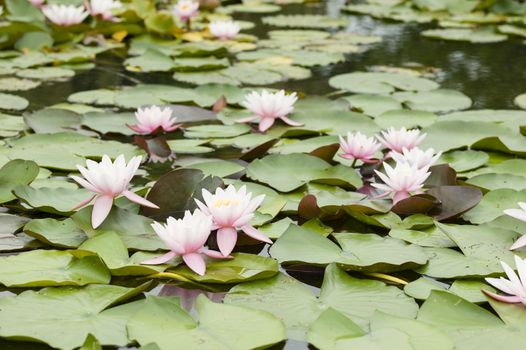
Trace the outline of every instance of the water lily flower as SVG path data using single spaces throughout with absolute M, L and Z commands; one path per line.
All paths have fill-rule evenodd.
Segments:
M 159 207 L 153 203 L 139 196 L 128 189 L 131 180 L 140 165 L 142 157 L 140 156 L 133 157 L 127 164 L 123 155 L 119 155 L 113 164 L 107 155 L 104 155 L 100 163 L 90 160 L 85 161 L 87 168 L 77 165 L 77 168 L 84 177 L 74 176 L 70 177 L 85 188 L 94 193 L 94 194 L 76 206 L 73 210 L 81 207 L 89 203 L 95 198 L 92 214 L 92 227 L 96 228 L 101 225 L 108 215 L 113 205 L 113 199 L 121 195 L 126 197 L 131 201 L 147 207 L 159 209 Z
M 42 7 L 42 11 L 45 16 L 52 22 L 57 25 L 62 26 L 69 26 L 73 25 L 78 24 L 84 21 L 88 14 L 82 6 L 77 7 L 73 5 L 64 5 L 50 4 Z
M 504 213 L 519 220 L 526 222 L 526 203 L 524 202 L 518 202 L 520 209 L 508 209 L 504 210 Z M 520 248 L 526 246 L 526 234 L 522 236 L 516 241 L 514 243 L 510 248 L 512 250 Z
M 197 16 L 199 7 L 199 2 L 190 0 L 180 0 L 173 8 L 173 12 L 175 16 L 179 18 L 182 22 L 186 22 L 193 17 Z
M 380 196 L 382 197 L 387 196 L 393 192 L 393 204 L 395 204 L 401 200 L 407 198 L 412 194 L 416 194 L 420 193 L 424 183 L 430 174 L 427 168 L 419 168 L 415 165 L 411 165 L 405 162 L 398 162 L 393 169 L 388 163 L 384 163 L 385 174 L 375 170 L 376 174 L 381 178 L 384 184 L 377 183 L 373 183 L 370 185 L 386 192 Z
M 254 212 L 264 200 L 265 194 L 252 198 L 252 193 L 247 193 L 246 186 L 242 186 L 238 191 L 233 185 L 229 185 L 225 191 L 219 187 L 213 195 L 205 189 L 202 190 L 202 194 L 205 204 L 198 200 L 196 202 L 199 208 L 206 214 L 211 215 L 213 222 L 212 230 L 217 229 L 217 241 L 219 249 L 224 256 L 228 256 L 232 251 L 237 241 L 237 231 L 241 230 L 249 236 L 257 240 L 268 243 L 272 243 L 272 241 L 262 233 L 249 224 L 254 216 Z
M 212 218 L 202 212 L 197 208 L 192 215 L 191 211 L 186 211 L 182 219 L 176 219 L 169 216 L 165 225 L 155 222 L 151 225 L 157 234 L 171 251 L 159 257 L 141 262 L 144 264 L 162 264 L 177 256 L 181 256 L 183 260 L 189 268 L 199 275 L 204 275 L 206 270 L 206 264 L 201 254 L 204 254 L 213 258 L 224 258 L 221 253 L 204 248 L 204 246 L 212 230 Z
M 38 8 L 40 8 L 44 5 L 45 1 L 46 0 L 29 0 L 32 5 Z
M 122 3 L 117 0 L 90 0 L 90 2 L 85 0 L 86 7 L 92 16 L 100 16 L 104 20 L 112 21 L 116 21 L 116 17 L 112 12 L 112 10 L 117 9 L 122 7 Z
M 235 37 L 239 33 L 240 29 L 240 25 L 234 21 L 228 20 L 217 20 L 209 23 L 209 30 L 212 35 L 217 38 L 221 40 L 229 40 Z
M 294 110 L 293 104 L 297 101 L 296 92 L 286 96 L 284 89 L 274 93 L 264 90 L 260 93 L 253 91 L 245 96 L 245 100 L 240 104 L 254 114 L 253 116 L 239 120 L 237 122 L 246 123 L 259 119 L 259 131 L 263 132 L 269 129 L 274 124 L 276 119 L 280 119 L 290 126 L 300 126 L 303 124 L 293 121 L 286 116 Z
M 183 124 L 176 124 L 176 117 L 172 117 L 172 112 L 171 108 L 167 107 L 163 109 L 157 106 L 152 106 L 150 107 L 140 108 L 134 113 L 138 124 L 126 126 L 140 134 L 152 134 L 160 129 L 166 132 L 170 132 L 179 128 Z
M 340 146 L 344 153 L 340 155 L 342 157 L 346 159 L 356 160 L 360 160 L 366 163 L 370 163 L 374 162 L 373 158 L 380 147 L 380 145 L 373 137 L 369 137 L 359 132 L 354 133 L 348 132 L 346 140 L 343 136 L 339 136 L 339 140 Z
M 420 129 L 414 129 L 408 130 L 404 127 L 398 130 L 391 128 L 386 131 L 381 132 L 382 136 L 377 136 L 378 140 L 386 147 L 395 152 L 402 153 L 404 147 L 410 150 L 420 144 L 426 136 L 428 134 L 420 134 Z
M 509 265 L 502 261 L 501 264 L 508 278 L 507 279 L 502 277 L 498 278 L 486 278 L 485 280 L 490 284 L 508 295 L 509 296 L 500 295 L 489 291 L 483 290 L 485 294 L 499 301 L 507 303 L 521 303 L 526 305 L 526 259 L 524 260 L 517 256 L 515 256 L 515 262 L 518 273 L 518 276 L 515 272 Z
M 435 154 L 433 148 L 428 149 L 425 151 L 417 147 L 410 149 L 403 147 L 402 153 L 395 152 L 391 152 L 391 157 L 397 162 L 405 162 L 411 165 L 416 165 L 417 168 L 428 168 L 434 164 L 441 156 L 442 152 Z

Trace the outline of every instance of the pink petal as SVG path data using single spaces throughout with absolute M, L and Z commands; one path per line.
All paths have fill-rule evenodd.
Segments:
M 217 241 L 219 248 L 224 257 L 229 256 L 232 251 L 237 241 L 237 230 L 232 227 L 222 228 L 218 229 L 217 234 Z
M 145 133 L 144 130 L 136 125 L 132 125 L 126 124 L 127 127 L 136 132 L 140 134 L 144 134 Z
M 181 127 L 184 124 L 174 124 L 174 125 L 170 127 L 165 129 L 165 131 L 170 132 L 175 130 Z
M 279 118 L 287 124 L 293 126 L 302 126 L 305 124 L 298 122 L 297 122 L 285 116 L 282 116 L 284 117 Z
M 252 226 L 248 225 L 241 227 L 244 233 L 253 238 L 259 241 L 265 242 L 271 244 L 272 244 L 272 242 L 268 237 Z
M 250 117 L 243 118 L 235 121 L 238 123 L 248 123 L 253 121 L 257 119 L 259 117 L 255 116 L 252 116 Z
M 193 271 L 198 274 L 202 276 L 205 274 L 206 269 L 206 265 L 204 260 L 202 256 L 198 253 L 190 253 L 182 256 L 183 259 L 187 266 Z
M 521 301 L 520 297 L 516 296 L 505 296 L 494 293 L 486 290 L 482 290 L 483 293 L 492 298 L 499 301 L 507 303 L 518 303 Z
M 396 192 L 394 195 L 393 200 L 393 204 L 395 204 L 402 200 L 410 197 L 408 193 L 406 192 Z
M 156 209 L 159 209 L 159 207 L 153 203 L 138 195 L 133 192 L 127 190 L 123 192 L 123 195 L 131 201 L 144 206 Z
M 209 257 L 216 259 L 232 258 L 232 256 L 227 256 L 225 257 L 222 253 L 204 248 L 200 251 Z
M 524 246 L 526 246 L 526 234 L 522 236 L 516 241 L 514 243 L 510 248 L 510 250 L 512 250 L 520 248 Z
M 87 198 L 87 199 L 82 201 L 76 205 L 70 210 L 73 211 L 74 211 L 86 205 L 91 202 L 96 195 L 93 195 Z
M 156 258 L 149 259 L 142 262 L 141 263 L 141 264 L 145 264 L 152 265 L 162 264 L 174 258 L 177 254 L 174 252 L 170 251 L 170 252 Z
M 260 132 L 264 132 L 270 128 L 274 124 L 275 120 L 274 118 L 262 118 L 260 122 L 259 123 L 259 130 Z
M 92 224 L 93 228 L 99 227 L 106 218 L 110 212 L 113 204 L 113 196 L 103 195 L 96 197 L 92 212 Z

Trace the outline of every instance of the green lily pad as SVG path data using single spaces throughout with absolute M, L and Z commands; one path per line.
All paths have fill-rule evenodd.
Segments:
M 424 127 L 428 126 L 432 124 L 437 120 L 437 116 L 431 112 L 416 110 L 408 110 L 398 109 L 396 110 L 390 110 L 383 113 L 375 117 L 375 123 L 379 125 L 383 129 L 387 129 L 393 127 L 397 129 L 404 127 L 408 128 L 415 127 Z
M 459 91 L 446 89 L 438 89 L 431 91 L 405 92 L 398 92 L 393 94 L 392 96 L 399 101 L 407 106 L 411 109 L 420 110 L 431 112 L 447 112 L 457 110 L 465 109 L 470 107 L 472 103 L 471 99 Z
M 34 219 L 32 220 L 24 226 L 24 232 L 30 236 L 35 238 L 47 244 L 63 248 L 75 248 L 84 242 L 87 238 L 86 234 L 81 230 L 77 226 L 72 219 L 69 218 L 61 221 L 51 218 L 45 218 L 43 219 Z
M 17 186 L 13 192 L 18 198 L 32 207 L 41 211 L 56 214 L 64 214 L 71 213 L 73 208 L 78 204 L 87 198 L 90 197 L 91 193 L 84 189 L 52 188 L 33 188 L 29 186 Z
M 17 159 L 7 162 L 0 170 L 0 203 L 9 202 L 17 197 L 12 192 L 17 186 L 29 184 L 36 178 L 39 172 L 39 168 L 35 162 Z
M 23 78 L 42 80 L 59 79 L 64 78 L 68 78 L 73 77 L 75 74 L 74 70 L 57 67 L 40 67 L 38 68 L 21 70 L 16 73 L 16 76 Z
M 411 76 L 406 74 L 388 73 L 364 72 L 357 72 L 353 73 L 348 73 L 334 76 L 329 79 L 329 83 L 333 88 L 340 89 L 355 93 L 370 94 L 389 94 L 397 90 L 410 91 L 429 91 L 439 88 L 438 84 L 428 79 Z
M 423 31 L 421 34 L 426 37 L 435 39 L 439 39 L 457 41 L 467 41 L 473 43 L 493 43 L 503 41 L 509 38 L 505 35 L 496 33 L 493 29 L 489 29 L 483 28 L 479 29 L 461 28 L 450 28 L 446 29 L 432 29 Z
M 14 95 L 2 93 L 0 93 L 0 109 L 9 110 L 22 110 L 26 109 L 29 105 L 29 101 L 27 99 Z
M 0 78 L 0 90 L 5 91 L 24 91 L 33 89 L 39 86 L 41 83 L 37 81 L 27 79 L 13 78 Z
M 263 23 L 274 26 L 282 27 L 303 28 L 336 28 L 343 27 L 347 26 L 348 22 L 348 18 L 342 17 L 338 18 L 320 15 L 277 15 L 275 16 L 268 16 L 263 18 Z

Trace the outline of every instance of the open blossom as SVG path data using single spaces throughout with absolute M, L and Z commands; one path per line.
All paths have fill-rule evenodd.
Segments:
M 398 130 L 391 128 L 386 131 L 381 132 L 382 136 L 377 136 L 378 140 L 386 147 L 395 152 L 402 153 L 404 147 L 410 150 L 420 144 L 426 136 L 426 134 L 420 134 L 420 130 L 416 129 L 408 130 L 404 127 Z
M 141 262 L 144 264 L 162 264 L 179 255 L 189 268 L 200 275 L 204 275 L 206 270 L 206 264 L 201 254 L 207 255 L 213 258 L 224 258 L 221 253 L 204 248 L 204 246 L 212 230 L 212 219 L 197 208 L 192 215 L 191 211 L 186 211 L 183 219 L 176 219 L 170 216 L 165 225 L 156 222 L 151 225 L 157 234 L 171 251 L 159 257 Z
M 375 170 L 376 174 L 381 178 L 384 184 L 376 183 L 371 183 L 372 186 L 384 191 L 383 197 L 393 193 L 393 204 L 395 204 L 399 201 L 409 197 L 412 193 L 420 193 L 424 183 L 430 174 L 427 168 L 423 168 L 419 169 L 416 165 L 410 165 L 404 162 L 396 163 L 395 169 L 385 162 L 384 164 L 385 174 Z
M 526 203 L 524 202 L 519 202 L 518 204 L 520 208 L 521 209 L 508 209 L 504 210 L 504 213 L 519 220 L 526 222 Z M 516 241 L 514 243 L 510 248 L 512 250 L 520 248 L 526 246 L 526 234 L 522 236 Z
M 411 165 L 416 165 L 417 168 L 428 168 L 434 164 L 438 159 L 441 155 L 441 152 L 435 154 L 433 148 L 428 149 L 425 151 L 417 147 L 410 149 L 403 147 L 402 153 L 395 152 L 391 152 L 391 157 L 397 162 L 405 162 Z
M 346 159 L 356 160 L 360 160 L 366 163 L 374 162 L 373 158 L 380 147 L 380 144 L 372 137 L 368 137 L 360 132 L 352 133 L 349 132 L 346 139 L 339 135 L 339 140 L 340 146 L 344 153 L 340 156 Z
M 521 303 L 526 305 L 526 261 L 515 255 L 515 262 L 518 273 L 518 276 L 515 272 L 509 265 L 502 261 L 501 264 L 508 278 L 507 279 L 502 277 L 498 278 L 486 278 L 487 282 L 504 293 L 508 294 L 507 296 L 501 295 L 484 290 L 483 292 L 496 300 L 508 303 Z
M 193 17 L 197 16 L 199 7 L 199 2 L 190 0 L 180 0 L 173 8 L 173 12 L 175 16 L 179 18 L 182 22 L 186 22 Z
M 143 198 L 128 189 L 130 182 L 141 163 L 141 156 L 133 157 L 127 164 L 123 155 L 119 155 L 113 163 L 107 155 L 104 155 L 100 163 L 90 160 L 86 161 L 86 168 L 79 165 L 77 167 L 83 177 L 75 176 L 71 176 L 75 181 L 85 188 L 94 193 L 93 195 L 77 205 L 74 209 L 79 208 L 87 204 L 95 198 L 92 214 L 92 227 L 96 228 L 101 225 L 110 212 L 113 205 L 114 198 L 123 195 L 133 202 L 152 208 L 159 208 L 158 206 Z
M 257 240 L 272 244 L 272 241 L 262 233 L 249 224 L 254 216 L 254 212 L 264 200 L 265 196 L 261 195 L 252 199 L 252 193 L 246 193 L 246 186 L 242 186 L 238 191 L 233 185 L 229 185 L 225 191 L 219 187 L 213 195 L 204 188 L 202 193 L 205 204 L 196 199 L 196 203 L 203 212 L 211 216 L 213 221 L 213 225 L 212 229 L 217 229 L 217 241 L 219 249 L 224 256 L 228 256 L 232 251 L 237 241 L 237 230 L 239 229 L 249 236 Z
M 303 124 L 291 120 L 286 116 L 294 110 L 293 104 L 297 101 L 296 92 L 286 96 L 284 89 L 274 93 L 264 90 L 260 93 L 253 91 L 245 96 L 245 100 L 240 104 L 254 114 L 253 116 L 239 120 L 238 122 L 244 123 L 253 121 L 259 119 L 259 131 L 263 132 L 269 129 L 274 124 L 276 119 L 280 119 L 290 126 L 299 126 Z
M 46 5 L 42 7 L 42 11 L 47 18 L 52 22 L 57 25 L 62 26 L 69 26 L 81 23 L 89 15 L 82 6 L 77 7 L 73 5 L 62 5 L 52 4 L 50 5 Z
M 209 29 L 210 33 L 215 37 L 221 40 L 228 40 L 233 38 L 239 33 L 240 29 L 240 25 L 234 21 L 228 20 L 219 20 L 209 23 Z
M 129 128 L 140 134 L 151 134 L 160 129 L 166 132 L 170 132 L 175 130 L 181 126 L 181 124 L 176 124 L 176 118 L 172 116 L 172 112 L 171 108 L 167 107 L 163 109 L 157 106 L 150 106 L 152 107 L 139 108 L 135 114 L 137 124 L 133 125 L 128 125 Z
M 116 0 L 92 0 L 88 3 L 86 0 L 86 7 L 92 16 L 99 16 L 105 20 L 116 21 L 115 15 L 111 12 L 115 9 L 121 8 L 122 6 L 121 2 Z

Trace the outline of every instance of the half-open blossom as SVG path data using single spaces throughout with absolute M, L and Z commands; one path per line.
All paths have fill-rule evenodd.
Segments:
M 240 29 L 240 25 L 234 21 L 228 20 L 217 20 L 209 23 L 209 30 L 212 35 L 217 38 L 221 40 L 229 40 L 235 37 L 239 33 Z
M 127 164 L 123 155 L 119 155 L 113 163 L 107 155 L 104 155 L 100 163 L 90 160 L 86 160 L 86 168 L 79 165 L 77 167 L 83 177 L 75 176 L 71 176 L 75 181 L 85 188 L 94 193 L 93 195 L 77 205 L 74 209 L 79 208 L 87 204 L 95 198 L 92 214 L 92 227 L 96 228 L 101 225 L 110 212 L 113 205 L 114 198 L 123 195 L 133 202 L 152 208 L 159 208 L 157 205 L 139 196 L 128 189 L 130 182 L 141 163 L 141 156 L 133 157 Z
M 424 183 L 430 174 L 427 168 L 423 168 L 419 169 L 416 165 L 410 165 L 404 162 L 397 163 L 393 169 L 389 164 L 384 163 L 385 174 L 375 170 L 376 174 L 381 178 L 384 183 L 372 183 L 371 185 L 385 192 L 382 196 L 386 196 L 392 193 L 393 195 L 393 204 L 395 204 L 399 201 L 409 197 L 412 194 L 416 194 L 420 193 Z
M 45 1 L 46 0 L 29 0 L 32 5 L 38 8 L 40 8 L 44 5 Z
M 152 106 L 150 107 L 140 108 L 134 113 L 138 124 L 132 125 L 128 125 L 129 128 L 140 134 L 151 134 L 160 129 L 166 132 L 170 132 L 175 130 L 181 126 L 181 124 L 176 124 L 176 117 L 172 117 L 172 112 L 171 108 L 167 107 L 163 109 L 157 106 Z
M 402 153 L 404 147 L 410 150 L 420 144 L 426 136 L 428 134 L 421 134 L 419 129 L 414 129 L 408 130 L 404 127 L 398 130 L 391 128 L 386 131 L 381 131 L 382 136 L 377 136 L 378 140 L 386 147 L 395 152 Z
M 272 241 L 262 233 L 249 224 L 254 216 L 254 212 L 264 200 L 265 196 L 263 194 L 252 199 L 252 193 L 247 193 L 246 186 L 242 186 L 238 191 L 233 185 L 229 185 L 225 191 L 219 187 L 213 195 L 205 189 L 202 190 L 202 194 L 205 204 L 196 199 L 196 203 L 203 212 L 211 216 L 213 221 L 213 225 L 212 229 L 217 229 L 217 241 L 219 249 L 224 256 L 228 256 L 232 251 L 237 241 L 238 228 L 246 234 L 254 239 L 268 243 L 272 243 Z
M 395 152 L 391 152 L 391 157 L 397 162 L 405 162 L 411 165 L 415 165 L 419 168 L 428 168 L 434 164 L 438 159 L 441 155 L 441 152 L 435 154 L 433 148 L 428 149 L 425 151 L 417 147 L 410 149 L 403 147 L 402 153 Z
M 117 0 L 90 0 L 89 4 L 86 0 L 86 7 L 92 16 L 100 16 L 104 20 L 115 21 L 116 18 L 112 11 L 122 7 L 122 3 Z
M 518 202 L 520 209 L 508 209 L 504 210 L 504 213 L 519 220 L 526 222 L 526 203 L 524 202 Z M 510 248 L 512 250 L 520 248 L 526 246 L 526 234 L 525 234 L 518 239 L 514 243 Z
M 201 254 L 205 254 L 213 258 L 224 258 L 221 253 L 203 248 L 212 230 L 212 221 L 211 217 L 196 209 L 193 214 L 189 211 L 186 211 L 182 219 L 176 219 L 169 216 L 165 225 L 155 222 L 151 226 L 171 251 L 159 257 L 141 262 L 144 264 L 162 264 L 179 255 L 189 268 L 200 275 L 204 275 L 206 270 L 206 264 Z
M 284 89 L 274 93 L 264 90 L 260 93 L 253 91 L 245 96 L 245 100 L 240 104 L 254 114 L 253 116 L 239 120 L 238 122 L 244 123 L 253 121 L 259 119 L 259 131 L 263 132 L 269 129 L 274 124 L 276 119 L 280 119 L 290 126 L 299 126 L 303 124 L 291 120 L 286 116 L 294 110 L 293 104 L 297 101 L 296 92 L 286 96 Z
M 356 160 L 360 160 L 366 163 L 374 162 L 373 158 L 380 147 L 380 144 L 372 137 L 368 137 L 360 132 L 352 133 L 348 132 L 346 140 L 343 136 L 339 136 L 339 140 L 340 146 L 343 152 L 340 156 L 346 159 Z
M 485 290 L 482 291 L 489 296 L 497 300 L 508 303 L 521 303 L 526 305 L 526 261 L 515 255 L 515 262 L 518 273 L 518 276 L 515 272 L 509 265 L 502 261 L 501 264 L 508 278 L 507 279 L 502 277 L 498 278 L 486 278 L 487 282 L 504 293 L 508 294 L 507 296 L 498 294 Z
M 69 26 L 81 23 L 89 15 L 82 6 L 77 7 L 73 5 L 52 4 L 50 5 L 46 5 L 42 7 L 42 11 L 45 16 L 52 22 L 57 25 L 62 26 Z
M 199 2 L 190 0 L 180 0 L 173 8 L 173 12 L 175 16 L 179 18 L 182 22 L 186 22 L 193 17 L 197 16 L 199 7 Z

